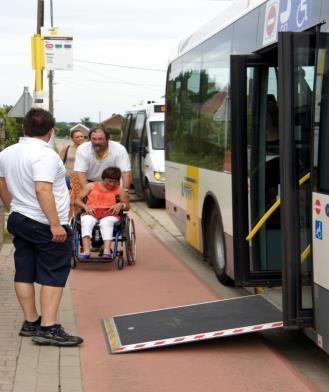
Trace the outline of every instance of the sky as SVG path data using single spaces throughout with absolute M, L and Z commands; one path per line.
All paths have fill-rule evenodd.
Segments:
M 53 0 L 53 25 L 64 31 L 71 31 L 73 38 L 73 54 L 74 62 L 72 71 L 55 71 L 54 82 L 54 113 L 56 121 L 79 122 L 81 118 L 88 117 L 95 122 L 103 121 L 114 113 L 122 114 L 134 104 L 146 99 L 164 96 L 166 72 L 169 56 L 177 50 L 178 43 L 217 15 L 230 4 L 229 0 L 139 0 L 95 0 L 91 1 L 71 0 Z M 37 0 L 12 0 L 1 7 L 0 22 L 0 105 L 14 105 L 22 94 L 25 85 L 33 95 L 35 76 L 31 64 L 30 37 L 37 32 Z M 50 0 L 44 0 L 45 8 L 44 23 L 45 29 L 51 26 L 50 10 Z M 44 90 L 48 90 L 47 72 L 43 74 Z M 155 69 L 157 71 L 135 69 L 126 67 Z M 114 67 L 103 63 L 121 66 Z

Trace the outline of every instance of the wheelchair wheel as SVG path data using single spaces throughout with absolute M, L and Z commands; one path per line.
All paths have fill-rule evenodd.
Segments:
M 123 269 L 124 265 L 124 260 L 123 255 L 119 255 L 118 257 L 117 255 L 116 264 L 117 262 L 117 267 L 119 270 Z
M 127 261 L 128 265 L 130 265 L 135 264 L 136 260 L 136 250 L 137 252 L 136 245 L 136 238 L 135 227 L 133 219 L 128 218 L 127 223 L 125 230 L 126 230 L 126 237 L 125 246 Z

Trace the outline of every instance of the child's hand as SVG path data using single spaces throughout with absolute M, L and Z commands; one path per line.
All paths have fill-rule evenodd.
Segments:
M 94 211 L 92 207 L 87 206 L 85 207 L 84 208 L 85 212 L 88 214 L 93 214 Z

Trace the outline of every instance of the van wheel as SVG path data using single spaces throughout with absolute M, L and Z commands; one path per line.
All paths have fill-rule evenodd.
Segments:
M 207 228 L 207 253 L 209 256 L 210 262 L 213 266 L 216 275 L 219 281 L 224 285 L 228 286 L 232 286 L 234 282 L 226 273 L 226 260 L 225 249 L 224 234 L 220 214 L 217 208 L 213 208 L 210 215 L 209 220 L 208 219 L 209 224 Z
M 160 206 L 160 200 L 154 196 L 150 188 L 148 183 L 147 182 L 144 192 L 144 197 L 148 207 L 151 208 L 156 208 Z

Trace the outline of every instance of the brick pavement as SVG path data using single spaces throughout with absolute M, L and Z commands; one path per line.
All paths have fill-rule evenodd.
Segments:
M 59 348 L 33 345 L 30 338 L 19 337 L 18 333 L 23 320 L 23 316 L 15 295 L 13 284 L 14 269 L 13 264 L 13 249 L 11 244 L 5 244 L 0 251 L 0 392 L 6 391 L 15 392 L 83 392 L 80 368 L 80 361 L 79 348 Z M 69 332 L 75 334 L 76 330 L 70 290 L 68 285 L 64 291 L 64 293 L 59 314 L 59 320 Z

